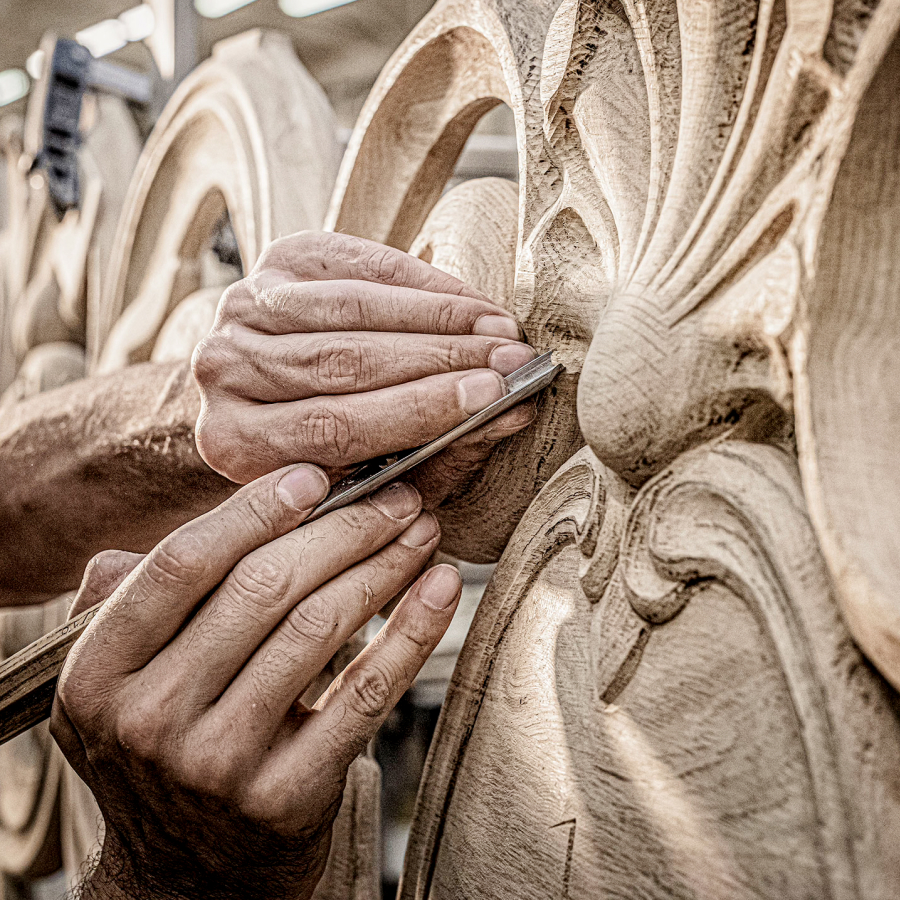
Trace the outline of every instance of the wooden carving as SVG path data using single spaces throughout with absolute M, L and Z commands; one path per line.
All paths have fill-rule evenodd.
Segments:
M 151 358 L 156 339 L 167 318 L 186 297 L 205 287 L 224 287 L 240 275 L 240 268 L 230 273 L 204 273 L 204 263 L 217 229 L 227 220 L 235 237 L 242 267 L 249 272 L 263 248 L 277 237 L 304 229 L 321 227 L 340 156 L 335 123 L 325 96 L 297 59 L 287 37 L 273 33 L 254 31 L 218 44 L 212 57 L 187 77 L 171 99 L 147 143 L 130 188 L 97 318 L 92 357 L 101 373 Z M 196 326 L 196 343 L 212 325 L 212 315 L 204 327 Z M 202 305 L 195 302 L 188 317 L 196 319 Z
M 22 151 L 13 128 L 5 145 L 23 207 L 4 236 L 7 296 L 11 297 L 8 334 L 27 333 L 26 354 L 6 399 L 11 402 L 85 375 L 85 343 L 90 368 L 101 372 L 148 359 L 159 362 L 186 360 L 211 326 L 222 289 L 252 266 L 262 249 L 274 238 L 308 228 L 321 228 L 337 168 L 339 148 L 333 116 L 324 96 L 297 59 L 288 40 L 280 35 L 255 31 L 225 42 L 183 83 L 166 108 L 131 172 L 112 166 L 102 170 L 116 185 L 95 185 L 89 176 L 82 208 L 58 223 L 52 216 L 40 178 L 29 185 L 17 163 Z M 102 817 L 90 791 L 69 768 L 51 740 L 45 724 L 0 747 L 0 872 L 18 876 L 49 874 L 62 862 L 70 880 L 75 880 L 102 838 Z M 381 771 L 373 759 L 362 758 L 351 767 L 345 802 L 336 824 L 334 846 L 316 900 L 374 900 L 379 886 L 380 859 L 378 811 Z M 42 610 L 4 613 L 0 623 L 5 656 L 65 619 L 71 598 L 64 597 Z M 233 265 L 219 263 L 210 245 L 228 229 L 238 242 Z M 125 205 L 120 219 L 110 227 L 114 198 Z M 92 273 L 100 263 L 108 264 L 103 281 Z M 38 323 L 17 330 L 16 322 Z M 100 98 L 102 112 L 111 98 Z M 90 176 L 92 156 L 84 159 Z
M 896 250 L 900 240 L 900 1 L 732 0 L 716 4 L 658 0 L 442 0 L 397 52 L 374 87 L 345 156 L 329 218 L 330 227 L 397 245 L 477 282 L 485 270 L 498 303 L 511 304 L 534 347 L 555 350 L 569 374 L 542 399 L 535 428 L 505 444 L 476 483 L 441 511 L 450 546 L 476 560 L 495 559 L 512 533 L 463 650 L 425 769 L 401 893 L 403 899 L 479 897 L 890 898 L 900 895 L 900 634 L 897 453 Z M 519 152 L 515 238 L 500 226 L 513 189 L 473 183 L 438 197 L 469 134 L 482 113 L 501 101 L 514 111 Z M 511 298 L 504 287 L 513 244 L 515 272 Z

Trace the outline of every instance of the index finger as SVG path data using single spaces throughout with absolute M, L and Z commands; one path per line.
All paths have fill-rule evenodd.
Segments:
M 290 279 L 299 281 L 360 280 L 487 300 L 486 295 L 458 279 L 403 251 L 366 239 L 339 233 L 305 231 L 275 240 L 263 251 L 253 271 L 278 270 Z
M 240 559 L 259 547 L 295 529 L 328 493 L 330 483 L 322 469 L 305 464 L 271 473 L 245 486 L 215 509 L 176 530 L 155 547 L 130 574 L 98 614 L 82 639 L 87 646 L 94 641 L 102 646 L 104 677 L 134 672 L 146 665 L 177 633 L 210 592 L 220 584 Z

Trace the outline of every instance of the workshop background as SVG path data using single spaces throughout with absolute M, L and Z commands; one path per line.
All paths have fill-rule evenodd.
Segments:
M 346 147 L 359 112 L 383 65 L 429 8 L 433 0 L 155 0 L 142 4 L 97 0 L 0 0 L 0 217 L 0 411 L 35 394 L 124 362 L 190 355 L 223 288 L 242 275 L 243 266 L 233 223 L 221 209 L 187 208 L 184 233 L 201 235 L 192 251 L 194 288 L 156 330 L 152 349 L 115 347 L 117 308 L 109 308 L 109 278 L 128 279 L 136 261 L 122 258 L 121 228 L 142 228 L 160 210 L 140 209 L 123 225 L 130 185 L 137 172 L 149 170 L 139 156 L 158 121 L 172 115 L 172 96 L 179 84 L 217 51 L 225 65 L 262 41 L 276 41 L 279 53 L 292 51 L 322 89 L 335 114 L 337 153 Z M 65 764 L 43 725 L 0 747 L 0 868 L 3 899 L 61 897 L 99 825 L 84 788 Z M 412 688 L 382 728 L 373 751 L 382 765 L 383 885 L 385 898 L 396 890 L 421 768 L 454 663 L 492 566 L 461 565 L 466 585 L 460 610 L 450 631 Z M 482 120 L 459 159 L 454 182 L 484 176 L 518 177 L 511 111 L 501 105 Z M 70 596 L 38 608 L 0 614 L 0 656 L 4 659 L 65 619 Z M 152 177 L 186 177 L 177 167 L 202 145 L 203 136 L 191 133 Z M 214 226 L 197 229 L 212 214 Z M 272 32 L 290 42 L 286 50 Z

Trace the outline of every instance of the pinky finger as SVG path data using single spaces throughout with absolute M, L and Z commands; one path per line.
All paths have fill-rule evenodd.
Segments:
M 320 714 L 312 717 L 301 731 L 305 754 L 312 747 L 327 752 L 330 762 L 343 773 L 364 748 L 414 679 L 444 634 L 458 605 L 462 584 L 457 570 L 450 565 L 438 565 L 419 578 L 394 611 L 377 637 L 342 673 L 315 705 Z

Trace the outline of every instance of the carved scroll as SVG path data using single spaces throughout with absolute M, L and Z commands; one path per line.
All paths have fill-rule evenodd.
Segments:
M 240 271 L 220 283 L 203 278 L 204 251 L 209 251 L 216 230 L 227 217 L 236 239 L 243 268 L 249 272 L 263 248 L 274 238 L 308 228 L 321 228 L 339 157 L 335 125 L 327 100 L 296 57 L 287 37 L 267 32 L 250 32 L 217 45 L 212 58 L 197 68 L 172 97 L 146 145 L 132 183 L 97 318 L 91 356 L 101 372 L 149 359 L 163 323 L 181 301 L 201 287 L 225 287 Z
M 401 897 L 621 896 L 707 898 L 781 897 L 886 898 L 900 891 L 900 857 L 894 836 L 900 826 L 900 725 L 895 694 L 864 661 L 839 616 L 811 526 L 805 515 L 796 466 L 787 454 L 774 448 L 729 442 L 691 452 L 647 484 L 630 506 L 628 488 L 585 449 L 547 484 L 516 531 L 472 626 L 445 706 L 426 769 Z M 603 583 L 587 576 L 601 530 L 604 545 L 622 546 Z

